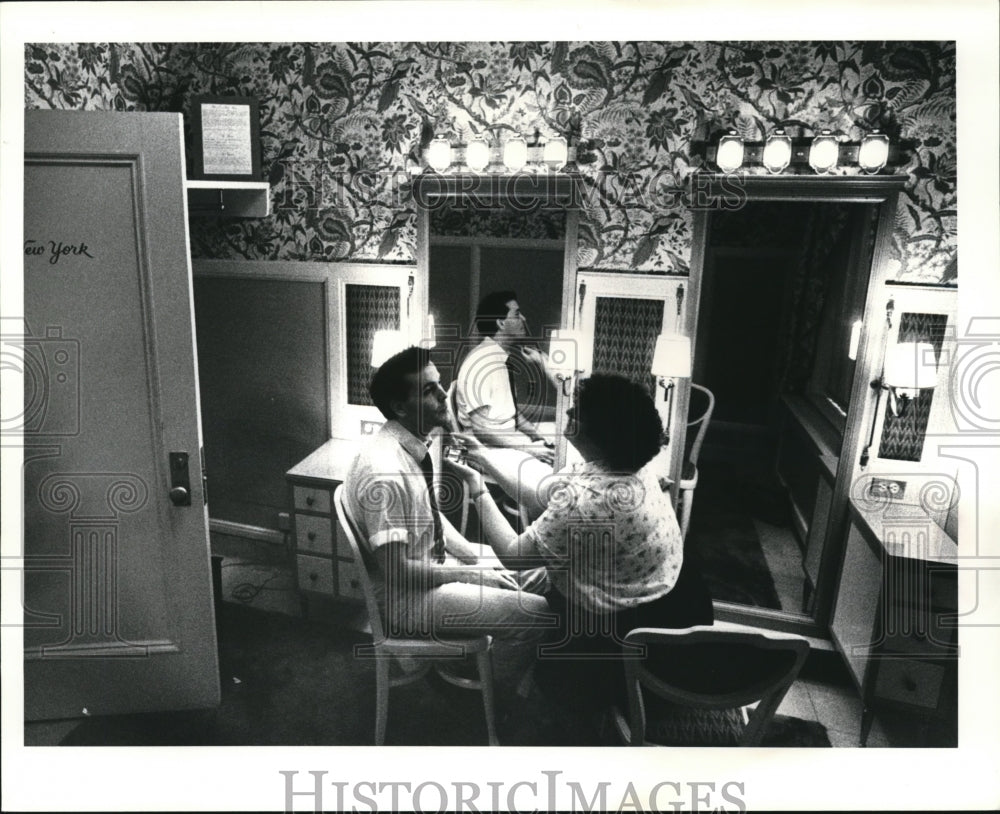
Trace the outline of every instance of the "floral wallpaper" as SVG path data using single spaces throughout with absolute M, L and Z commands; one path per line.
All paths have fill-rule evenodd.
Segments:
M 587 190 L 578 243 L 582 268 L 687 274 L 691 250 L 691 218 L 678 191 L 702 160 L 692 154 L 692 143 L 728 127 L 758 139 L 780 125 L 794 135 L 824 128 L 853 139 L 874 127 L 917 144 L 902 172 L 909 176 L 897 213 L 892 246 L 893 277 L 898 281 L 955 284 L 957 275 L 955 89 L 955 48 L 953 42 L 476 42 L 235 44 L 39 44 L 26 46 L 25 93 L 27 108 L 188 111 L 190 97 L 198 94 L 254 96 L 260 101 L 263 168 L 272 185 L 273 215 L 249 222 L 191 219 L 192 251 L 202 257 L 415 262 L 415 209 L 406 187 L 408 163 L 437 131 L 457 142 L 484 132 L 502 141 L 512 133 L 572 136 L 586 140 L 580 167 Z

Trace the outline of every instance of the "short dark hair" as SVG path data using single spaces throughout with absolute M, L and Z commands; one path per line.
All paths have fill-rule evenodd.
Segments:
M 661 446 L 662 422 L 647 387 L 618 375 L 596 374 L 582 381 L 578 391 L 576 403 L 576 417 L 581 426 L 579 430 L 599 448 L 602 457 L 614 471 L 634 473 L 644 466 L 657 454 Z
M 369 392 L 375 405 L 386 419 L 392 420 L 397 418 L 392 409 L 392 402 L 406 400 L 410 393 L 411 383 L 406 381 L 406 376 L 412 374 L 418 375 L 431 362 L 429 350 L 423 347 L 411 346 L 386 360 L 375 373 L 369 385 Z
M 517 299 L 516 292 L 508 290 L 491 292 L 480 301 L 475 318 L 476 329 L 480 336 L 493 337 L 498 330 L 496 320 L 507 318 L 508 310 L 507 303 Z

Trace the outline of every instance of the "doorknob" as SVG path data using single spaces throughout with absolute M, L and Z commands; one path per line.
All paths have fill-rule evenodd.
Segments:
M 171 486 L 168 496 L 174 506 L 191 506 L 191 491 L 188 467 L 188 452 L 170 452 L 169 457 Z

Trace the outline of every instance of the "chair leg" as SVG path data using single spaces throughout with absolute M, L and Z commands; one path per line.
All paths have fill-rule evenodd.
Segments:
M 489 746 L 500 745 L 496 733 L 494 709 L 494 693 L 491 653 L 488 649 L 477 654 L 477 664 L 481 685 L 487 728 Z
M 376 708 L 375 745 L 380 746 L 384 744 L 387 722 L 389 695 L 390 683 L 389 674 L 391 659 L 382 653 L 375 657 L 376 675 Z
M 682 491 L 681 520 L 681 532 L 682 540 L 686 539 L 689 526 L 694 493 L 694 489 L 686 489 Z

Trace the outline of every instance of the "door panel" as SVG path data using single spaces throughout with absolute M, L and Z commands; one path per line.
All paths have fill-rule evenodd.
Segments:
M 25 340 L 23 350 L 25 377 L 25 716 L 34 719 L 208 706 L 218 703 L 219 688 L 205 499 L 200 460 L 201 444 L 185 209 L 181 117 L 175 114 L 134 114 L 28 111 L 25 126 Z M 169 452 L 187 452 L 190 505 L 176 505 L 167 497 L 172 485 Z

